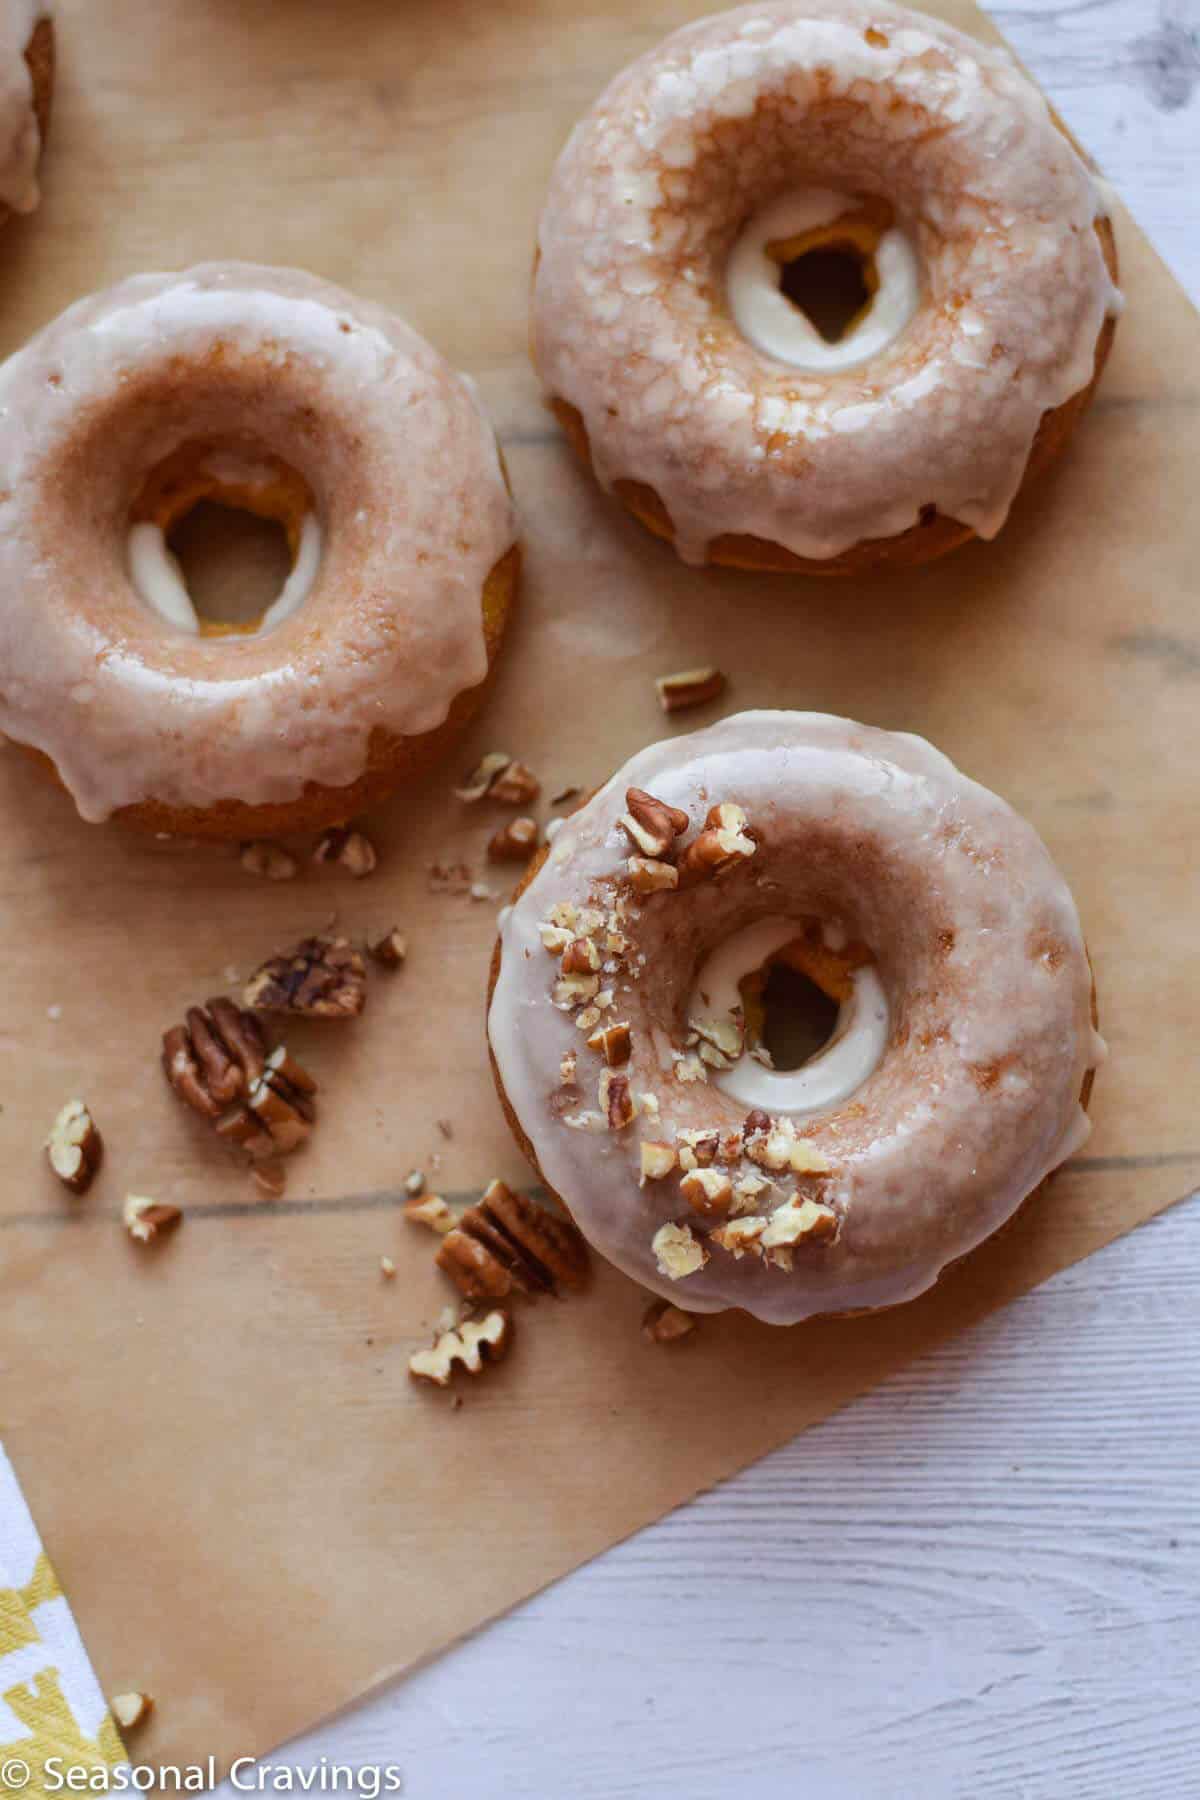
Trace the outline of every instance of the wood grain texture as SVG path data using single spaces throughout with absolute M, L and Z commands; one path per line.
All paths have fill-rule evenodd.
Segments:
M 303 1767 L 318 1758 L 400 1764 L 409 1800 L 499 1796 L 794 1796 L 819 1800 L 1188 1800 L 1200 1792 L 1200 1487 L 1197 1200 L 1193 1200 L 1037 1290 L 726 1485 L 605 1555 L 409 1680 L 309 1735 L 273 1760 Z M 1196 0 L 1027 0 L 992 8 L 994 18 L 1122 194 L 1193 297 L 1200 295 L 1200 3 Z

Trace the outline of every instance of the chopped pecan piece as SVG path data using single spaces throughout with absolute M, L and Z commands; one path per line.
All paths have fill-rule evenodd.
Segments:
M 512 761 L 491 783 L 488 789 L 488 798 L 505 804 L 528 805 L 540 794 L 541 783 L 528 767 L 517 761 Z
M 600 991 L 600 975 L 571 974 L 560 977 L 554 984 L 552 991 L 553 1005 L 568 1012 L 595 999 Z
M 255 1163 L 251 1171 L 251 1177 L 255 1185 L 267 1198 L 276 1199 L 282 1196 L 286 1189 L 287 1173 L 285 1165 L 276 1158 L 266 1158 Z
M 726 684 L 726 678 L 720 670 L 711 666 L 707 666 L 656 678 L 656 687 L 660 704 L 664 712 L 669 713 L 701 705 L 719 697 Z
M 477 802 L 485 798 L 513 805 L 529 804 L 540 793 L 540 782 L 527 767 L 505 753 L 491 752 L 484 756 L 461 788 L 455 790 L 457 797 L 468 802 Z
M 610 1130 L 622 1130 L 632 1122 L 636 1112 L 628 1078 L 607 1067 L 601 1074 L 599 1084 L 599 1106 L 606 1119 Z
M 477 766 L 465 779 L 463 785 L 455 789 L 456 796 L 465 802 L 473 803 L 483 799 L 488 793 L 494 780 L 509 767 L 513 759 L 505 752 L 490 752 L 485 754 Z
M 626 866 L 630 885 L 636 893 L 644 895 L 676 888 L 679 882 L 679 871 L 673 864 L 635 854 L 627 859 Z
M 434 1194 L 415 1197 L 406 1201 L 402 1210 L 404 1218 L 410 1222 L 424 1225 L 443 1237 L 455 1228 L 455 1215 L 442 1196 Z
M 643 1315 L 642 1331 L 647 1340 L 656 1344 L 669 1344 L 681 1341 L 696 1331 L 698 1322 L 694 1315 L 689 1314 L 666 1300 L 661 1299 L 652 1303 Z
M 430 892 L 460 895 L 468 895 L 473 891 L 474 881 L 471 869 L 467 865 L 460 863 L 448 865 L 435 863 L 428 866 L 427 885 Z
M 398 927 L 394 926 L 381 937 L 367 944 L 368 953 L 382 966 L 391 969 L 399 968 L 407 958 L 407 939 Z
M 455 1228 L 446 1235 L 435 1260 L 469 1299 L 500 1299 L 516 1291 L 532 1296 L 539 1292 L 556 1292 L 559 1285 L 573 1290 L 584 1285 L 589 1269 L 587 1245 L 575 1225 L 495 1180 L 490 1183 L 479 1202 L 464 1213 Z
M 708 1260 L 708 1253 L 687 1224 L 665 1223 L 654 1235 L 651 1246 L 660 1273 L 672 1280 L 680 1280 L 700 1270 Z
M 732 1200 L 732 1184 L 728 1175 L 714 1168 L 699 1167 L 686 1174 L 680 1184 L 682 1194 L 697 1212 L 706 1215 L 720 1214 L 728 1210 Z
M 738 1260 L 749 1250 L 761 1256 L 760 1241 L 763 1237 L 768 1222 L 764 1215 L 739 1216 L 711 1232 L 712 1241 L 729 1252 Z
M 247 872 L 272 881 L 292 880 L 298 872 L 298 865 L 294 857 L 280 846 L 266 841 L 254 841 L 243 845 L 240 856 L 241 866 Z
M 432 1348 L 414 1353 L 409 1360 L 409 1373 L 414 1378 L 429 1381 L 441 1387 L 449 1386 L 456 1365 L 473 1375 L 481 1374 L 485 1361 L 499 1362 L 507 1353 L 513 1336 L 513 1324 L 507 1314 L 497 1308 L 477 1320 L 465 1319 L 437 1336 Z
M 628 1023 L 619 1022 L 599 1027 L 586 1040 L 589 1048 L 602 1055 L 609 1068 L 621 1067 L 629 1062 L 632 1049 L 632 1037 Z
M 720 1132 L 715 1127 L 677 1131 L 679 1166 L 686 1172 L 698 1169 L 707 1169 L 716 1159 L 720 1143 Z
M 149 1694 L 142 1692 L 128 1692 L 114 1695 L 108 1704 L 114 1720 L 121 1731 L 126 1732 L 134 1730 L 146 1720 L 154 1708 L 154 1700 Z
M 679 860 L 680 875 L 685 881 L 720 875 L 748 860 L 756 852 L 757 843 L 747 832 L 748 821 L 743 809 L 731 803 L 723 803 L 710 808 L 703 831 L 683 852 Z
M 122 1212 L 123 1222 L 131 1238 L 138 1242 L 149 1244 L 176 1228 L 182 1222 L 183 1214 L 180 1208 L 170 1203 L 159 1203 L 147 1197 L 130 1194 L 125 1197 Z
M 371 840 L 362 832 L 343 825 L 329 828 L 321 835 L 312 853 L 312 862 L 319 864 L 336 863 L 356 879 L 360 879 L 372 873 L 377 865 L 377 853 Z
M 822 1243 L 831 1241 L 837 1236 L 839 1225 L 838 1215 L 832 1208 L 796 1194 L 777 1209 L 771 1216 L 762 1237 L 763 1247 L 790 1246 L 802 1243 Z
M 508 822 L 489 838 L 486 852 L 488 860 L 527 862 L 538 846 L 538 825 L 534 818 L 522 814 Z
M 273 1013 L 293 1014 L 317 1018 L 342 1019 L 360 1016 L 366 1001 L 365 967 L 361 956 L 346 939 L 315 936 L 304 939 L 292 952 L 268 959 L 246 984 L 243 997 L 247 1007 Z
M 103 1144 L 101 1136 L 85 1103 L 79 1099 L 72 1099 L 61 1108 L 45 1141 L 45 1147 L 50 1168 L 62 1184 L 76 1195 L 82 1195 L 89 1188 L 102 1160 Z
M 577 937 L 569 942 L 562 954 L 561 967 L 563 975 L 589 975 L 600 969 L 602 960 L 600 952 L 593 940 L 588 937 Z
M 648 1140 L 641 1143 L 640 1150 L 640 1185 L 644 1185 L 646 1181 L 663 1179 L 671 1173 L 676 1166 L 676 1152 L 672 1146 L 663 1142 Z

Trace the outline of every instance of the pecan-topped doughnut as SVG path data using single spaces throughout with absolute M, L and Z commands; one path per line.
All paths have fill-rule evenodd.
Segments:
M 213 263 L 182 274 L 137 276 L 71 307 L 0 368 L 0 731 L 48 758 L 84 816 L 191 834 L 255 836 L 340 820 L 427 764 L 459 734 L 475 709 L 499 646 L 517 580 L 516 523 L 495 440 L 472 386 L 400 319 L 304 272 Z M 280 595 L 257 621 L 230 629 L 199 619 L 166 539 L 173 524 L 202 498 L 278 519 L 289 537 L 294 566 Z
M 37 208 L 39 197 L 37 169 L 48 126 L 54 80 L 55 40 L 48 0 L 0 0 L 0 224 L 13 212 L 28 213 Z
M 1104 1047 L 1094 1028 L 1091 974 L 1075 904 L 1035 830 L 923 740 L 817 714 L 757 711 L 642 751 L 566 823 L 503 919 L 494 967 L 488 1034 L 501 1098 L 519 1141 L 594 1246 L 636 1280 L 694 1311 L 739 1307 L 773 1323 L 899 1303 L 927 1290 L 945 1267 L 993 1233 L 1088 1134 L 1084 1103 Z M 795 1068 L 773 1067 L 761 1035 L 763 973 L 780 960 L 799 970 L 839 1008 L 828 1045 Z
M 1040 95 L 1008 56 L 941 22 L 883 0 L 770 0 L 687 25 L 617 76 L 572 134 L 556 166 L 540 224 L 532 301 L 532 352 L 553 408 L 596 477 L 688 561 L 829 574 L 914 563 L 1001 528 L 1017 490 L 1062 446 L 1085 406 L 1108 350 L 1119 299 L 1112 233 L 1097 183 Z M 817 303 L 837 269 L 859 283 L 853 317 L 827 319 L 788 284 L 815 280 Z

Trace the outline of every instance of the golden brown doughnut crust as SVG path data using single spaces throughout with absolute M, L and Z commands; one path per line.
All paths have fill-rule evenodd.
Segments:
M 395 787 L 433 767 L 453 748 L 482 704 L 492 679 L 496 657 L 516 598 L 521 560 L 519 545 L 514 545 L 489 572 L 481 599 L 489 673 L 479 685 L 456 696 L 442 725 L 418 737 L 399 737 L 377 730 L 370 739 L 366 771 L 353 784 L 339 789 L 309 783 L 299 797 L 288 802 L 255 805 L 231 798 L 204 809 L 174 809 L 152 800 L 117 810 L 112 819 L 134 830 L 212 840 L 249 839 L 324 828 L 352 817 L 385 798 Z M 42 752 L 22 747 L 58 779 L 53 763 Z
M 571 1210 L 566 1199 L 545 1180 L 532 1144 L 522 1127 L 505 1091 L 489 1038 L 488 1043 L 489 1062 L 502 1111 L 519 1149 L 533 1169 L 543 1189 L 571 1216 Z M 939 1276 L 939 1282 L 949 1272 L 979 1253 L 994 1239 L 1013 1228 L 1024 1212 L 1049 1186 L 1059 1171 L 1054 1169 L 1025 1199 L 1010 1218 L 973 1251 L 948 1263 Z M 521 896 L 540 871 L 550 850 L 546 844 L 538 852 L 510 897 L 513 904 Z M 500 972 L 502 951 L 501 942 L 497 936 L 490 963 L 485 1016 L 486 1021 Z M 854 1318 L 896 1308 L 890 1306 L 833 1311 L 815 1316 L 821 1318 Z M 1091 1068 L 1084 1077 L 1080 1097 L 1083 1108 L 1088 1109 L 1096 1071 Z M 1092 979 L 1092 1024 L 1098 1030 L 1099 1020 L 1095 983 Z
M 49 17 L 42 17 L 37 21 L 24 53 L 32 84 L 32 101 L 43 149 L 48 135 L 55 72 L 55 41 L 53 20 Z M 11 208 L 0 202 L 0 226 L 11 217 Z

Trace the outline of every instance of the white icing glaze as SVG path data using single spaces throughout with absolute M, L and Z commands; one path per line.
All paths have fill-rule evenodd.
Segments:
M 879 286 L 861 316 L 839 340 L 828 342 L 780 288 L 780 265 L 767 254 L 768 244 L 831 223 L 852 209 L 853 199 L 826 189 L 806 189 L 780 197 L 746 225 L 730 256 L 726 280 L 730 308 L 738 328 L 760 350 L 779 361 L 801 369 L 830 372 L 860 364 L 879 354 L 897 338 L 915 315 L 920 299 L 920 270 L 915 248 L 902 229 L 884 231 L 874 255 Z
M 164 620 L 195 637 L 200 633 L 200 623 L 179 562 L 169 547 L 162 529 L 154 522 L 142 521 L 131 526 L 129 537 L 129 576 L 140 595 Z M 299 609 L 310 592 L 316 578 L 321 556 L 321 530 L 312 513 L 303 517 L 296 559 L 277 598 L 264 612 L 253 635 L 267 633 Z
M 1099 198 L 1089 171 L 1008 54 L 886 0 L 771 0 L 687 25 L 618 76 L 572 133 L 556 167 L 540 223 L 532 308 L 534 355 L 546 388 L 581 412 L 598 480 L 647 482 L 668 508 L 681 556 L 700 562 L 712 537 L 748 533 L 816 560 L 911 527 L 928 504 L 989 538 L 1000 529 L 1019 485 L 1040 418 L 1089 384 L 1098 337 L 1115 297 L 1094 226 Z M 729 255 L 746 223 L 780 196 L 816 182 L 849 194 L 883 195 L 921 258 L 923 301 L 906 330 L 867 362 L 831 371 L 789 370 L 748 343 L 728 313 L 723 283 Z
M 0 0 L 0 202 L 15 212 L 28 213 L 37 207 L 39 196 L 36 174 L 41 147 L 40 133 L 33 106 L 33 89 L 25 52 L 39 19 L 49 14 L 47 0 Z
M 180 274 L 139 276 L 75 304 L 0 368 L 0 730 L 50 755 L 84 817 L 95 820 L 152 797 L 165 805 L 206 807 L 229 796 L 254 804 L 293 800 L 308 781 L 343 787 L 363 773 L 372 729 L 413 737 L 441 725 L 453 700 L 487 673 L 480 598 L 487 575 L 514 542 L 516 524 L 491 429 L 470 389 L 426 342 L 395 316 L 303 272 L 214 263 Z M 306 603 L 293 609 L 319 542 L 311 533 L 283 596 L 289 614 L 253 636 L 196 637 L 164 625 L 129 579 L 129 509 L 147 472 L 193 440 L 227 442 L 235 475 L 266 451 L 297 469 L 312 493 L 323 546 Z
M 643 750 L 563 824 L 551 855 L 500 926 L 501 966 L 489 1014 L 489 1037 L 502 1084 L 547 1182 L 562 1195 L 594 1246 L 635 1279 L 694 1311 L 739 1306 L 771 1322 L 788 1323 L 823 1312 L 898 1303 L 930 1287 L 944 1266 L 989 1236 L 1087 1135 L 1080 1088 L 1104 1052 L 1091 1023 L 1091 976 L 1074 900 L 1035 831 L 999 798 L 964 776 L 926 741 L 818 714 L 755 712 Z M 834 1207 L 840 1222 L 835 1243 L 796 1251 L 792 1270 L 715 1247 L 702 1270 L 674 1283 L 660 1273 L 650 1243 L 662 1224 L 687 1222 L 701 1238 L 709 1227 L 682 1197 L 678 1174 L 640 1184 L 640 1146 L 683 1130 L 740 1128 L 745 1106 L 685 1065 L 687 999 L 708 956 L 736 931 L 785 916 L 830 919 L 871 950 L 891 1025 L 884 1057 L 848 1100 L 800 1122 L 803 1142 L 832 1165 L 822 1177 L 775 1175 L 757 1210 L 771 1214 L 796 1190 Z M 713 802 L 736 800 L 759 835 L 757 852 L 730 874 L 636 902 L 620 928 L 629 945 L 598 972 L 613 1000 L 601 1017 L 630 1024 L 633 1051 L 624 1070 L 640 1109 L 625 1129 L 605 1130 L 596 1098 L 603 1065 L 571 1013 L 551 999 L 558 965 L 543 945 L 541 926 L 555 904 L 614 906 L 630 846 L 619 823 L 627 787 L 642 788 L 700 822 Z M 575 1088 L 563 1088 L 562 1058 L 577 1053 Z
M 714 1086 L 747 1109 L 761 1108 L 775 1115 L 801 1117 L 827 1110 L 850 1098 L 877 1067 L 886 1046 L 889 1024 L 887 999 L 876 972 L 868 966 L 854 972 L 852 996 L 841 1005 L 835 1030 L 826 1047 L 800 1067 L 784 1072 L 767 1067 L 746 1048 L 729 1068 L 714 1070 L 709 1078 Z M 705 962 L 697 977 L 695 990 L 707 1014 L 730 1017 L 741 1006 L 740 980 L 763 967 L 773 954 L 796 937 L 799 927 L 794 919 L 768 917 L 723 941 Z

